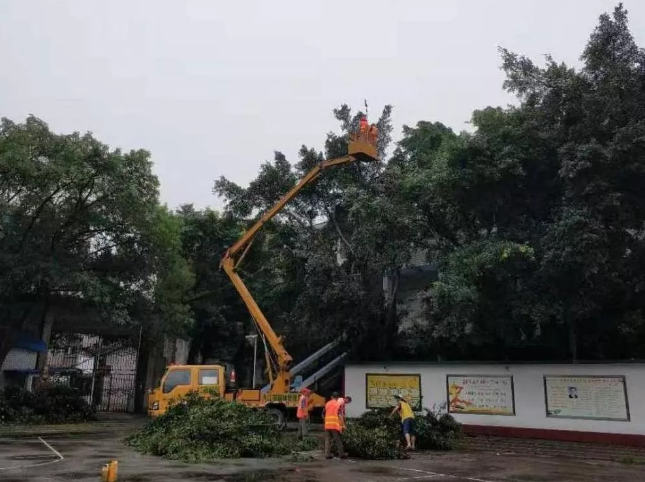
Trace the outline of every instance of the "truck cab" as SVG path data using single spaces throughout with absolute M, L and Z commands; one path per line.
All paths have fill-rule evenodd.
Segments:
M 148 408 L 148 414 L 154 418 L 163 414 L 173 402 L 185 396 L 190 392 L 195 391 L 203 392 L 205 396 L 210 396 L 211 391 L 216 393 L 224 399 L 227 386 L 235 385 L 235 371 L 231 372 L 232 381 L 227 382 L 225 366 L 220 365 L 170 365 L 161 379 L 160 385 L 149 393 Z
M 238 389 L 236 373 L 232 365 L 228 366 L 214 364 L 212 365 L 171 365 L 166 369 L 159 386 L 149 392 L 148 405 L 148 415 L 154 418 L 164 414 L 170 406 L 191 392 L 200 392 L 206 397 L 217 396 L 225 400 L 238 402 L 253 407 L 265 409 L 275 420 L 276 425 L 280 428 L 284 428 L 288 419 L 295 416 L 300 394 L 296 392 L 280 393 L 265 392 L 259 389 Z M 319 417 L 326 400 L 316 394 L 311 394 L 309 400 L 311 417 Z

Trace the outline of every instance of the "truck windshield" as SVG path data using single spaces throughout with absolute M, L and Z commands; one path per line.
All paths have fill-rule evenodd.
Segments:
M 169 372 L 164 382 L 163 389 L 163 393 L 169 393 L 178 386 L 190 385 L 190 370 L 177 369 Z

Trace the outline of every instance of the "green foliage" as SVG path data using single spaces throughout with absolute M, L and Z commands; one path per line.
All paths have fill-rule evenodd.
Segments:
M 216 212 L 208 209 L 201 211 L 196 210 L 190 205 L 184 205 L 177 211 L 176 216 L 180 223 L 181 254 L 190 267 L 194 282 L 189 291 L 183 298 L 190 309 L 195 321 L 190 330 L 191 340 L 191 362 L 201 353 L 203 359 L 214 358 L 229 362 L 235 361 L 240 345 L 244 343 L 244 335 L 249 332 L 239 325 L 249 318 L 248 312 L 239 297 L 225 273 L 218 269 L 220 259 L 227 247 L 234 243 L 243 232 L 241 222 L 230 216 L 223 216 Z M 258 256 L 252 251 L 247 258 L 246 269 L 256 269 Z
M 382 460 L 409 457 L 403 449 L 405 446 L 399 418 L 390 417 L 391 409 L 375 409 L 365 412 L 361 417 L 348 421 L 346 429 L 342 434 L 343 442 L 345 449 L 350 456 L 367 459 Z M 461 435 L 461 426 L 450 414 L 427 410 L 425 415 L 418 414 L 415 418 L 415 430 L 417 434 L 417 448 L 424 450 L 451 450 L 456 447 Z
M 262 275 L 249 281 L 271 320 L 300 358 L 330 340 L 344 336 L 357 358 L 421 357 L 468 358 L 625 359 L 644 356 L 645 270 L 645 94 L 643 83 L 645 56 L 629 32 L 626 10 L 620 4 L 611 15 L 603 14 L 582 55 L 582 68 L 575 69 L 547 57 L 544 67 L 523 56 L 501 49 L 506 89 L 518 97 L 517 106 L 488 107 L 472 112 L 472 133 L 456 133 L 439 122 L 422 121 L 403 128 L 403 136 L 387 163 L 355 165 L 325 173 L 277 217 L 256 250 Z M 323 159 L 345 155 L 348 132 L 357 126 L 358 116 L 344 105 L 334 111 L 342 133 L 328 135 L 324 152 L 302 147 L 299 162 L 292 166 L 279 152 L 246 189 L 222 179 L 216 183 L 215 191 L 226 200 L 227 213 L 246 218 L 267 208 L 303 174 Z M 437 269 L 439 280 L 409 274 L 412 255 L 420 255 Z M 390 140 L 390 107 L 381 114 L 385 145 Z M 414 290 L 418 293 L 415 306 L 400 302 Z M 389 279 L 384 291 L 382 277 Z
M 293 450 L 296 452 L 308 452 L 316 450 L 321 448 L 321 439 L 317 437 L 313 436 L 308 436 L 301 439 L 296 440 L 293 445 Z
M 414 428 L 417 435 L 417 448 L 423 450 L 453 450 L 457 447 L 461 438 L 462 432 L 461 424 L 456 421 L 453 416 L 445 411 L 425 409 L 425 414 L 416 416 Z
M 47 424 L 76 423 L 96 420 L 96 413 L 78 391 L 67 386 L 54 384 L 41 386 L 37 390 L 30 392 L 16 388 L 6 388 L 0 397 L 0 424 Z
M 356 421 L 349 421 L 345 430 L 342 435 L 343 443 L 345 450 L 349 456 L 371 460 L 383 460 L 408 458 L 407 454 L 401 449 L 402 446 L 398 436 L 393 437 L 393 433 L 385 427 L 366 428 Z
M 427 309 L 401 331 L 413 351 L 454 358 L 469 357 L 624 359 L 643 356 L 643 298 L 640 294 L 645 284 L 645 200 L 639 193 L 645 192 L 645 92 L 642 88 L 645 54 L 635 43 L 627 24 L 627 13 L 620 4 L 611 15 L 602 15 L 583 53 L 580 71 L 548 58 L 543 68 L 524 57 L 502 49 L 503 68 L 508 76 L 504 86 L 519 97 L 519 105 L 507 108 L 487 108 L 473 113 L 474 133 L 457 136 L 435 125 L 421 122 L 417 129 L 407 129 L 394 158 L 402 195 L 415 204 L 416 216 L 424 220 L 421 232 L 430 239 L 428 255 L 439 267 L 439 279 L 422 297 Z
M 376 336 L 378 324 L 384 325 L 384 296 L 379 276 L 393 264 L 392 259 L 400 257 L 395 246 L 390 247 L 377 238 L 387 234 L 390 227 L 386 222 L 378 223 L 373 214 L 387 215 L 388 211 L 370 193 L 383 170 L 382 164 L 353 165 L 328 170 L 311 185 L 306 188 L 269 223 L 263 227 L 249 254 L 262 262 L 246 258 L 241 274 L 257 301 L 276 330 L 285 337 L 288 348 L 295 358 L 302 358 L 328 342 L 343 336 L 352 340 L 354 347 L 370 347 L 375 353 L 386 344 L 388 337 L 384 330 L 374 338 L 377 344 L 357 342 L 370 333 Z M 357 127 L 361 113 L 353 113 L 345 104 L 334 112 L 341 125 L 342 133 L 328 135 L 324 152 L 303 146 L 299 154 L 299 162 L 292 164 L 278 151 L 273 162 L 264 164 L 257 178 L 245 189 L 223 178 L 215 183 L 214 192 L 225 199 L 226 215 L 244 218 L 249 224 L 258 213 L 273 205 L 298 180 L 322 160 L 346 155 L 349 132 Z M 381 138 L 379 149 L 383 154 L 389 142 L 391 130 L 391 107 L 386 105 L 378 122 Z M 339 263 L 339 246 L 345 261 Z M 376 256 L 382 248 L 388 248 L 382 256 Z M 361 229 L 371 229 L 365 235 Z
M 55 304 L 70 311 L 84 308 L 95 323 L 128 324 L 135 318 L 160 321 L 159 330 L 172 326 L 183 332 L 190 323 L 190 313 L 183 304 L 181 294 L 189 288 L 192 280 L 180 255 L 179 225 L 167 210 L 159 206 L 157 177 L 153 175 L 149 152 L 141 150 L 126 152 L 110 149 L 89 134 L 57 135 L 44 122 L 30 116 L 22 125 L 3 118 L 0 127 L 0 267 L 0 318 L 2 322 L 0 340 L 0 364 L 10 348 L 15 333 L 23 328 L 29 318 L 40 316 Z
M 127 439 L 127 443 L 143 453 L 190 462 L 203 462 L 226 458 L 255 457 L 268 457 L 288 455 L 294 450 L 305 450 L 313 443 L 309 440 L 300 442 L 284 437 L 276 427 L 273 419 L 261 410 L 248 407 L 239 403 L 225 401 L 215 397 L 207 399 L 196 393 L 192 393 L 169 408 L 165 414 L 151 421 L 138 433 Z
M 424 120 L 403 128 L 403 136 L 387 159 L 392 134 L 390 105 L 378 117 L 380 163 L 354 164 L 327 171 L 261 230 L 239 269 L 242 278 L 295 359 L 301 359 L 331 340 L 342 339 L 357 358 L 424 357 L 510 359 L 624 359 L 645 357 L 645 196 L 645 54 L 629 32 L 627 11 L 620 4 L 612 13 L 602 15 L 581 56 L 581 68 L 572 68 L 548 56 L 544 65 L 501 48 L 506 89 L 517 96 L 517 106 L 485 107 L 472 113 L 472 132 L 454 132 L 440 122 Z M 248 360 L 243 337 L 252 330 L 248 313 L 226 276 L 216 268 L 223 253 L 254 220 L 322 160 L 346 155 L 349 132 L 357 127 L 361 114 L 344 105 L 333 111 L 341 130 L 328 134 L 320 149 L 303 145 L 294 161 L 277 151 L 246 188 L 220 177 L 213 191 L 225 201 L 224 213 L 184 206 L 174 214 L 159 206 L 158 187 L 147 151 L 113 151 L 88 134 L 57 135 L 33 116 L 20 125 L 4 119 L 0 130 L 0 363 L 28 317 L 37 315 L 53 303 L 90 306 L 97 313 L 97 323 L 124 323 L 144 319 L 151 333 L 191 334 L 191 360 L 214 358 L 244 366 Z M 419 256 L 438 269 L 439 279 L 411 273 L 410 260 Z M 418 293 L 413 307 L 401 301 L 413 291 Z

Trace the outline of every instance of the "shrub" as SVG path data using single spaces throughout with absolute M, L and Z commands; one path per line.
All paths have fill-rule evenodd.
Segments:
M 18 423 L 27 424 L 44 424 L 75 423 L 96 420 L 96 414 L 94 410 L 82 396 L 80 392 L 64 385 L 49 384 L 42 386 L 31 392 L 18 388 L 12 387 L 5 389 L 0 398 L 0 424 Z
M 16 419 L 16 412 L 14 408 L 9 403 L 5 398 L 0 396 L 0 425 L 3 424 L 10 423 Z
M 425 408 L 426 415 L 415 417 L 415 430 L 417 434 L 417 448 L 424 450 L 452 450 L 456 448 L 462 435 L 461 424 L 456 421 L 452 415 L 442 410 L 432 410 Z
M 390 417 L 391 409 L 375 409 L 364 413 L 361 417 L 348 421 L 347 427 L 342 436 L 345 449 L 350 456 L 361 458 L 377 460 L 400 458 L 407 458 L 407 453 L 403 450 L 405 446 L 399 418 Z M 425 415 L 417 414 L 415 418 L 415 430 L 417 434 L 417 448 L 424 450 L 450 450 L 456 448 L 461 435 L 461 425 L 449 414 L 440 410 L 432 410 L 425 408 Z
M 282 436 L 271 417 L 261 410 L 252 408 L 239 403 L 225 401 L 216 397 L 206 398 L 193 392 L 169 408 L 166 413 L 151 421 L 138 433 L 127 439 L 126 443 L 144 453 L 191 462 L 202 462 L 225 458 L 282 456 L 290 454 L 294 450 L 309 449 L 314 442 L 310 440 L 299 442 Z
M 356 419 L 348 422 L 347 426 L 342 435 L 343 445 L 348 455 L 359 458 L 374 460 L 383 460 L 401 458 L 405 458 L 408 456 L 402 451 L 398 435 L 394 435 L 385 427 L 380 427 L 368 428 L 362 425 Z
M 400 424 L 397 419 L 389 417 L 391 410 L 385 409 L 376 409 L 365 412 L 360 418 L 348 420 L 346 429 L 343 431 L 342 438 L 345 450 L 352 457 L 376 460 L 382 460 L 400 458 L 407 458 L 407 454 L 402 450 Z

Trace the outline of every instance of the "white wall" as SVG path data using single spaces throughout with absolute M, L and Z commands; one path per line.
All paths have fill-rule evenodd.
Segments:
M 513 375 L 516 416 L 463 414 L 453 414 L 456 420 L 466 425 L 480 425 L 580 431 L 645 435 L 645 364 L 585 364 L 567 365 L 561 364 L 523 365 L 459 364 L 398 364 L 348 365 L 345 369 L 345 394 L 352 397 L 352 403 L 347 406 L 347 416 L 356 417 L 366 411 L 366 373 L 421 374 L 422 406 L 427 407 L 439 406 L 447 402 L 446 375 Z M 628 422 L 592 420 L 547 418 L 546 412 L 543 375 L 588 375 L 601 376 L 620 375 L 625 376 L 630 417 Z

